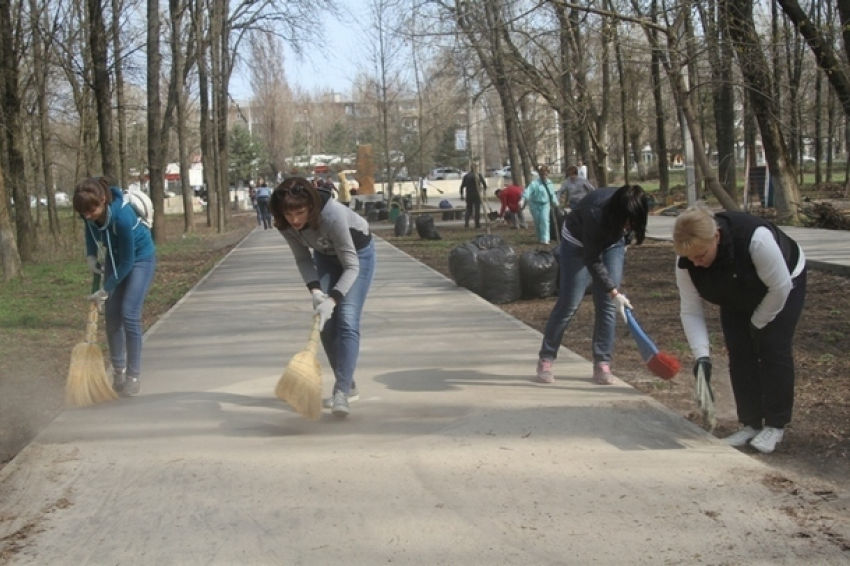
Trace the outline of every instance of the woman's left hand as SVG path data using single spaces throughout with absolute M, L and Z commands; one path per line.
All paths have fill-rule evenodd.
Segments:
M 620 293 L 615 290 L 613 295 L 612 300 L 618 312 L 625 322 L 627 321 L 625 310 L 626 308 L 633 309 L 632 305 L 625 295 Z
M 331 318 L 337 302 L 331 297 L 327 297 L 315 307 L 314 311 L 319 317 L 319 330 L 322 331 L 326 323 Z

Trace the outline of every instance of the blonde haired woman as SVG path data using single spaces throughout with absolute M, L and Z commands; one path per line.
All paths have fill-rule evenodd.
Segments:
M 764 453 L 771 453 L 784 436 L 784 428 L 791 420 L 794 396 L 794 363 L 792 347 L 793 336 L 804 304 L 806 291 L 806 263 L 804 253 L 797 243 L 770 222 L 746 213 L 736 212 L 713 213 L 702 204 L 690 208 L 677 218 L 673 232 L 673 241 L 677 259 L 676 278 L 681 300 L 680 315 L 689 344 L 696 361 L 694 375 L 701 365 L 709 379 L 711 370 L 709 340 L 702 300 L 720 306 L 720 319 L 729 358 L 729 369 L 739 420 L 744 427 L 725 439 L 729 445 L 738 447 L 748 444 Z

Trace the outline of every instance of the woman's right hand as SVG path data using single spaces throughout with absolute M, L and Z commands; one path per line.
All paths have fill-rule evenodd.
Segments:
M 312 290 L 313 308 L 315 310 L 317 306 L 325 300 L 328 296 L 319 289 Z

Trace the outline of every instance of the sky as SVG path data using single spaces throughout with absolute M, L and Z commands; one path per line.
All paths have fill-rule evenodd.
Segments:
M 356 20 L 368 21 L 368 0 L 341 0 L 338 4 L 346 23 L 328 15 L 322 23 L 324 27 L 324 39 L 313 46 L 307 46 L 300 58 L 286 45 L 284 66 L 287 78 L 292 87 L 299 86 L 306 90 L 326 90 L 331 89 L 336 92 L 349 93 L 358 68 L 358 55 L 362 54 L 363 23 Z M 247 69 L 241 68 L 234 72 L 231 84 L 231 94 L 238 99 L 248 99 L 251 94 L 250 79 Z

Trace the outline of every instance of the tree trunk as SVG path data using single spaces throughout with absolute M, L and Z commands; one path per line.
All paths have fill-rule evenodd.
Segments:
M 127 149 L 126 108 L 123 68 L 124 64 L 121 39 L 122 37 L 120 20 L 122 5 L 121 0 L 112 0 L 112 23 L 111 27 L 115 73 L 115 93 L 118 142 L 117 178 L 120 186 L 125 189 L 129 187 L 129 179 Z
M 99 141 L 101 153 L 101 172 L 114 182 L 118 183 L 117 170 L 115 165 L 113 139 L 112 97 L 108 64 L 107 41 L 102 0 L 87 0 L 87 16 L 89 20 L 89 43 L 93 65 L 93 87 L 97 110 Z
M 11 195 L 14 200 L 15 225 L 18 250 L 22 261 L 26 262 L 33 259 L 36 251 L 36 236 L 29 204 L 29 197 L 25 177 L 25 165 L 23 153 L 23 123 L 21 101 L 19 89 L 19 56 L 13 36 L 14 28 L 9 0 L 0 0 L 0 20 L 7 23 L 0 26 L 0 104 L 0 128 L 3 132 L 3 143 L 2 148 L 6 153 L 5 160 L 0 160 L 8 169 L 6 180 L 11 184 Z
M 148 116 L 147 122 L 148 150 L 149 190 L 154 209 L 154 216 L 156 220 L 162 219 L 164 214 L 164 174 L 161 156 L 162 152 L 160 143 L 161 117 L 160 75 L 161 69 L 160 36 L 161 26 L 158 0 L 147 0 L 147 94 Z M 152 234 L 155 241 L 160 242 L 164 240 L 165 233 L 161 221 L 155 221 L 153 227 Z
M 707 40 L 706 48 L 712 76 L 713 109 L 718 159 L 718 176 L 721 186 L 736 202 L 740 203 L 740 192 L 737 187 L 736 174 L 735 139 L 735 122 L 734 89 L 731 80 L 733 54 L 728 42 L 724 40 L 720 25 L 717 4 L 713 0 L 706 5 L 700 6 L 700 13 Z
M 169 10 L 171 18 L 171 34 L 170 43 L 172 59 L 172 67 L 169 99 L 175 99 L 177 116 L 176 125 L 181 185 L 181 192 L 184 211 L 184 233 L 194 232 L 193 194 L 189 182 L 189 168 L 186 144 L 186 96 L 184 86 L 184 77 L 186 62 L 182 49 L 184 35 L 185 31 L 183 3 L 178 0 L 169 0 Z
M 49 51 L 49 43 L 41 32 L 42 28 L 39 21 L 40 13 L 36 0 L 30 0 L 31 28 L 35 31 L 32 43 L 33 53 L 33 76 L 35 84 L 35 94 L 37 101 L 37 122 L 38 144 L 40 156 L 41 179 L 44 185 L 47 201 L 48 224 L 50 233 L 55 236 L 60 233 L 61 229 L 56 206 L 55 191 L 53 173 L 53 161 L 51 147 L 49 142 L 51 130 L 50 125 L 50 111 L 48 101 L 48 85 L 50 70 L 47 58 Z
M 2 265 L 2 272 L 4 281 L 8 281 L 17 278 L 21 275 L 21 258 L 18 251 L 15 235 L 8 209 L 9 196 L 6 191 L 5 176 L 2 164 L 3 159 L 0 159 L 0 265 Z M 0 6 L 2 6 L 2 0 L 0 0 Z
M 755 28 L 752 10 L 752 0 L 725 0 L 727 26 L 733 45 L 737 52 L 739 64 L 745 83 L 748 87 L 753 113 L 759 125 L 765 155 L 774 185 L 777 214 L 779 222 L 797 225 L 800 221 L 799 210 L 800 199 L 798 187 L 793 166 L 788 163 L 788 153 L 779 123 L 775 118 L 780 113 L 770 97 L 771 79 L 768 65 Z
M 670 191 L 669 174 L 669 151 L 667 146 L 666 129 L 666 114 L 664 107 L 661 73 L 661 67 L 663 55 L 663 51 L 659 48 L 658 31 L 654 28 L 648 31 L 653 46 L 651 56 L 651 74 L 655 115 L 655 127 L 656 139 L 655 150 L 656 154 L 659 180 L 659 191 L 663 200 L 666 201 Z M 651 13 L 652 22 L 657 22 L 657 0 L 652 0 Z

